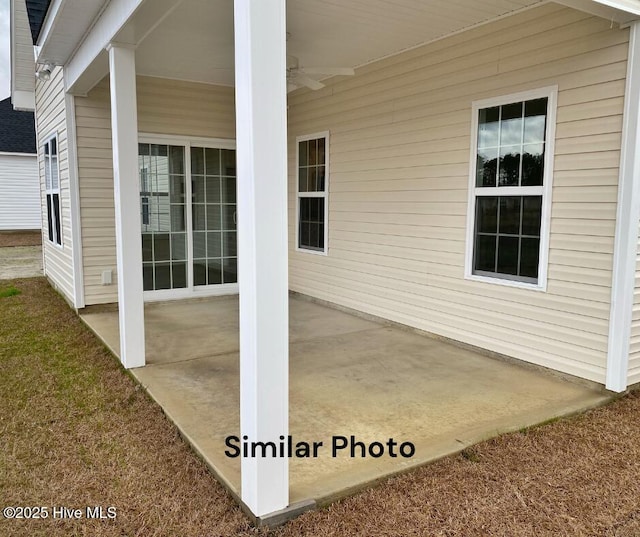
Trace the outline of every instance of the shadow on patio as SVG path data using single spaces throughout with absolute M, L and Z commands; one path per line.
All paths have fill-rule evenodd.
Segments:
M 352 492 L 367 483 L 460 450 L 483 439 L 601 404 L 610 397 L 603 392 L 518 365 L 495 359 L 397 327 L 374 322 L 297 297 L 290 298 L 290 432 L 294 441 L 323 441 L 318 458 L 290 460 L 290 503 L 311 499 L 322 504 Z M 145 309 L 147 366 L 131 371 L 220 478 L 238 496 L 240 487 L 240 458 L 228 458 L 224 453 L 226 436 L 239 434 L 238 297 L 221 297 L 212 299 L 147 305 Z M 348 449 L 331 458 L 331 436 L 356 436 L 358 441 L 386 443 L 390 437 L 399 443 L 410 441 L 417 447 L 413 458 L 350 458 Z M 118 354 L 118 320 L 116 312 L 82 313 L 83 320 Z

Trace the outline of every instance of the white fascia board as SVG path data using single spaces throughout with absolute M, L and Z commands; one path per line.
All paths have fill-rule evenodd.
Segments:
M 56 21 L 57 21 L 61 12 L 61 6 L 64 4 L 65 0 L 53 0 L 50 4 L 41 28 L 37 43 L 36 45 L 41 49 L 48 40 L 51 34 Z
M 606 378 L 606 388 L 612 391 L 621 392 L 627 388 L 631 328 L 636 270 L 638 235 L 640 219 L 640 183 L 637 179 L 640 175 L 640 101 L 638 97 L 640 93 L 640 20 L 631 24 L 623 122 L 614 251 Z
M 35 93 L 30 91 L 12 90 L 11 95 L 11 100 L 14 110 L 21 111 L 27 111 L 31 112 L 35 111 Z

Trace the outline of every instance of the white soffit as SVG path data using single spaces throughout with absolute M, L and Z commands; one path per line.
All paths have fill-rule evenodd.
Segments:
M 636 0 L 604 0 L 600 1 L 588 0 L 554 0 L 559 4 L 574 8 L 593 15 L 609 20 L 613 23 L 624 25 L 640 17 L 640 1 Z
M 138 74 L 232 86 L 234 82 L 234 53 L 233 0 L 184 0 L 181 5 L 166 17 L 142 42 L 136 50 L 136 65 Z
M 357 67 L 486 22 L 547 2 L 541 0 L 288 0 L 287 7 L 288 53 L 298 57 L 301 66 L 327 67 Z M 144 75 L 232 86 L 234 82 L 233 23 L 233 0 L 130 0 L 139 6 L 121 29 L 115 28 L 115 41 L 137 45 L 136 55 L 137 73 Z M 110 10 L 113 4 L 132 5 L 123 0 L 53 0 L 41 37 L 44 45 L 39 59 L 64 64 L 81 41 L 90 27 L 94 33 L 100 24 L 92 27 L 96 17 Z M 557 2 L 623 24 L 640 15 L 640 0 L 557 0 Z M 84 74 L 75 72 L 75 78 L 84 77 L 83 85 L 87 91 L 107 73 L 105 54 L 99 54 L 90 60 L 93 64 L 83 66 Z
M 87 30 L 103 9 L 108 0 L 52 0 L 39 36 L 38 44 L 41 48 L 38 58 L 39 63 L 51 63 L 60 65 L 66 62 L 84 36 Z M 54 27 L 56 31 L 51 31 Z
M 541 3 L 541 0 L 395 0 L 288 0 L 287 7 L 288 53 L 298 57 L 301 65 L 356 67 L 478 24 Z M 136 53 L 137 69 L 139 74 L 233 86 L 233 2 L 229 0 L 185 0 L 139 46 Z

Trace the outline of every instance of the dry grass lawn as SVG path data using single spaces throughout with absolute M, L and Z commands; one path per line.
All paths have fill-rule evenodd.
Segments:
M 0 232 L 0 247 L 25 246 L 39 246 L 42 242 L 42 236 L 40 232 L 26 231 L 22 232 L 20 231 L 12 232 Z
M 42 278 L 0 282 L 0 506 L 116 506 L 116 520 L 5 520 L 0 517 L 0 536 L 242 536 L 257 535 L 277 537 L 310 536 L 633 536 L 640 535 L 640 397 L 634 393 L 610 405 L 577 417 L 494 439 L 480 445 L 315 512 L 310 512 L 274 531 L 253 529 L 234 502 L 186 445 L 156 405 L 137 386 Z

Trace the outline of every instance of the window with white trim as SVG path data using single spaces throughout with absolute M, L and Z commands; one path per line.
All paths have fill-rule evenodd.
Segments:
M 328 193 L 328 133 L 297 138 L 298 151 L 297 164 L 297 249 L 317 253 L 327 253 Z
M 546 283 L 546 264 L 548 241 L 550 189 L 553 157 L 553 137 L 555 118 L 555 87 L 514 96 L 474 103 L 475 157 L 472 162 L 470 210 L 474 213 L 468 224 L 472 227 L 470 258 L 467 262 L 467 275 L 475 278 L 514 283 L 540 288 Z
M 57 136 L 54 136 L 45 142 L 43 151 L 44 155 L 45 186 L 46 192 L 47 217 L 48 229 L 48 237 L 51 242 L 58 245 L 62 245 L 61 215 L 60 194 L 59 168 L 58 163 L 58 144 Z

